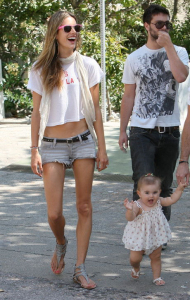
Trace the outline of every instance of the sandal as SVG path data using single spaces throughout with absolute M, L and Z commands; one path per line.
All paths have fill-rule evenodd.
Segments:
M 60 261 L 63 255 L 63 259 L 65 256 L 67 247 L 68 241 L 65 237 L 65 244 L 63 245 L 61 245 L 56 242 L 55 252 L 57 257 L 57 268 L 59 265 Z M 57 275 L 60 275 L 62 272 L 65 266 L 65 264 L 64 264 L 60 272 L 58 273 L 52 269 L 53 273 Z
M 165 284 L 166 283 L 164 281 L 161 277 L 154 279 L 153 282 L 156 286 L 164 286 Z M 160 284 L 161 281 L 163 281 L 164 283 L 162 283 Z
M 87 289 L 93 289 L 97 286 L 96 285 L 94 282 L 94 286 L 87 287 L 82 284 L 79 278 L 79 276 L 83 276 L 86 280 L 89 285 L 90 283 L 90 281 L 87 274 L 85 269 L 85 265 L 83 264 L 82 264 L 78 266 L 75 265 L 74 268 L 73 280 L 74 282 L 79 284 L 82 288 Z
M 134 267 L 131 271 L 131 277 L 135 279 L 138 279 L 140 275 L 140 269 L 137 273 L 134 269 Z

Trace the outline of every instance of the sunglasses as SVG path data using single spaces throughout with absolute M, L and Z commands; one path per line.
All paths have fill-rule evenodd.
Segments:
M 58 30 L 63 29 L 64 29 L 65 32 L 68 33 L 72 30 L 73 27 L 76 32 L 80 32 L 82 28 L 82 25 L 81 24 L 77 24 L 73 26 L 67 25 L 62 26 L 58 27 Z
M 170 30 L 171 28 L 172 30 L 172 23 L 168 21 L 163 22 L 165 21 L 158 21 L 155 23 L 150 23 L 156 26 L 155 27 L 158 29 L 162 29 L 165 25 L 166 27 L 166 28 Z

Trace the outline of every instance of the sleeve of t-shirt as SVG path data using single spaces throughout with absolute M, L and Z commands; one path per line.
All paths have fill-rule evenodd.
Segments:
M 135 78 L 134 73 L 131 67 L 131 59 L 129 55 L 125 62 L 124 66 L 124 70 L 122 79 L 122 83 L 127 84 L 135 84 L 136 82 L 135 83 Z
M 87 57 L 85 62 L 84 63 L 85 67 L 87 67 L 88 75 L 88 82 L 89 88 L 93 87 L 95 85 L 100 82 L 104 75 L 104 73 L 97 62 L 92 58 Z
M 27 86 L 27 88 L 33 92 L 33 91 L 39 94 L 40 95 L 42 95 L 43 89 L 42 82 L 39 70 L 34 70 L 33 68 L 30 72 L 29 79 Z
M 188 66 L 189 64 L 189 57 L 187 52 L 185 48 L 181 47 L 180 46 L 179 50 L 177 50 L 178 55 L 180 59 L 183 63 L 183 64 Z

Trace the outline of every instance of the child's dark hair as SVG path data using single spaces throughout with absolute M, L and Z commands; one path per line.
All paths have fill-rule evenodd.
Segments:
M 154 16 L 160 14 L 158 13 L 162 13 L 168 15 L 170 19 L 170 14 L 168 10 L 164 7 L 156 4 L 151 4 L 145 11 L 143 15 L 143 23 L 145 23 L 145 22 L 149 24 L 150 24 L 153 17 Z
M 152 174 L 149 174 L 141 176 L 138 182 L 137 189 L 137 190 L 141 190 L 140 189 L 143 184 L 149 185 L 152 185 L 158 183 L 160 189 L 161 187 L 161 179 L 159 177 L 155 176 Z

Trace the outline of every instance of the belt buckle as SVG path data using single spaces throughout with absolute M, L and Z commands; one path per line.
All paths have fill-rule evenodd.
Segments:
M 160 128 L 162 128 L 158 126 L 158 132 L 161 133 L 161 134 L 166 132 L 165 129 L 165 127 L 163 127 L 164 129 L 162 132 Z

